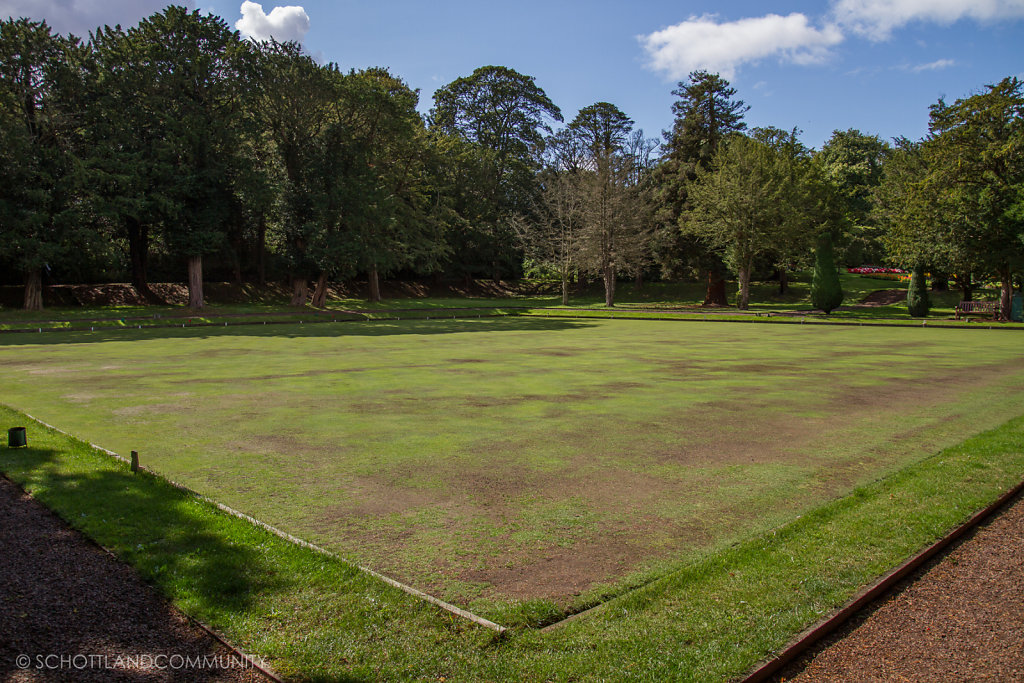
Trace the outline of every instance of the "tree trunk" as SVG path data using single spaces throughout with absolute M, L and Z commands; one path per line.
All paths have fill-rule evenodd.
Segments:
M 963 301 L 973 301 L 973 289 L 974 291 L 973 279 L 971 273 L 967 273 L 960 275 L 956 275 L 955 280 L 957 285 L 961 291 L 961 297 Z
M 42 287 L 42 273 L 40 268 L 36 268 L 25 271 L 24 276 L 25 280 L 24 293 L 24 309 L 34 311 L 43 310 Z
M 293 292 L 290 305 L 300 307 L 306 304 L 308 297 L 308 283 L 306 277 L 293 275 L 292 280 L 292 286 Z
M 750 293 L 749 289 L 751 266 L 748 264 L 739 269 L 739 300 L 736 307 L 740 310 L 747 310 L 749 307 L 749 297 Z
M 931 291 L 944 292 L 949 290 L 949 277 L 944 273 L 939 273 L 937 272 L 932 274 L 931 281 Z
M 603 277 L 605 292 L 605 303 L 606 307 L 614 307 L 614 301 L 616 278 L 615 267 L 610 264 L 603 267 Z
M 719 306 L 723 307 L 728 306 L 727 300 L 725 279 L 720 277 L 719 274 L 712 270 L 707 270 L 707 283 L 706 296 L 702 306 L 706 307 L 711 306 Z
M 147 272 L 149 241 L 149 227 L 143 225 L 136 219 L 132 217 L 125 217 L 125 225 L 129 243 L 129 251 L 131 270 L 131 281 L 138 295 L 150 304 L 163 304 L 163 300 L 152 291 L 148 283 Z
M 317 280 L 312 298 L 311 305 L 316 308 L 324 308 L 327 294 L 328 274 L 325 272 L 321 272 Z
M 241 259 L 239 253 L 239 249 L 233 247 L 231 248 L 232 264 L 232 269 L 233 283 L 240 286 L 243 282 L 241 263 Z
M 637 271 L 635 278 L 635 289 L 638 293 L 642 290 L 644 282 L 643 275 L 643 271 Z
M 258 282 L 261 286 L 266 284 L 266 241 L 267 223 L 265 215 L 261 215 L 258 225 L 257 252 L 257 274 Z
M 568 275 L 562 275 L 561 286 L 562 305 L 567 306 L 569 302 L 569 280 Z
M 492 263 L 492 281 L 496 284 L 500 282 L 501 276 L 501 271 L 499 262 L 495 259 Z
M 370 268 L 368 274 L 370 301 L 373 302 L 379 302 L 382 300 L 379 280 L 379 275 L 376 264 L 372 264 Z
M 1011 315 L 1012 297 L 1013 293 L 1012 288 L 1012 276 L 1009 270 L 1000 272 L 1001 289 L 1000 298 L 1000 320 L 1009 320 Z
M 788 278 L 787 269 L 784 267 L 779 267 L 778 271 L 779 273 L 779 296 L 787 294 L 788 290 Z
M 188 283 L 189 298 L 188 307 L 193 310 L 198 310 L 204 308 L 204 302 L 202 272 L 202 255 L 194 255 L 187 258 Z

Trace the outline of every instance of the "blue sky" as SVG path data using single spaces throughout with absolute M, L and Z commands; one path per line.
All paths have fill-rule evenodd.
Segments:
M 819 148 L 834 129 L 856 128 L 888 139 L 900 135 L 916 139 L 926 133 L 928 106 L 942 96 L 952 101 L 1008 76 L 1024 77 L 1024 0 L 833 0 L 829 2 L 710 2 L 530 0 L 507 4 L 460 1 L 381 0 L 373 2 L 314 0 L 289 0 L 293 5 L 217 0 L 185 3 L 220 15 L 233 26 L 246 15 L 241 28 L 257 37 L 271 33 L 280 39 L 300 38 L 310 52 L 345 69 L 384 65 L 421 92 L 421 110 L 428 110 L 434 89 L 485 64 L 504 65 L 534 77 L 570 120 L 581 107 L 601 100 L 616 104 L 653 138 L 672 125 L 672 92 L 678 80 L 696 67 L 725 74 L 749 106 L 748 124 L 802 128 L 804 143 Z M 99 23 L 131 24 L 165 4 L 151 0 L 0 0 L 0 16 L 23 15 L 47 19 L 56 29 L 83 34 Z

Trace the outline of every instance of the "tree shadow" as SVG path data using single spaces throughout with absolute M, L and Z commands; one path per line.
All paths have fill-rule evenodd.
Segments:
M 482 317 L 469 317 L 418 319 L 339 321 L 295 323 L 265 322 L 230 323 L 226 325 L 199 325 L 183 327 L 120 328 L 91 331 L 44 331 L 40 333 L 0 333 L 0 346 L 73 344 L 154 339 L 196 339 L 232 336 L 258 337 L 315 338 L 356 336 L 383 337 L 399 335 L 437 335 L 457 333 L 470 333 L 565 330 L 592 327 L 599 322 L 574 319 L 518 316 Z
M 158 477 L 145 472 L 132 473 L 127 466 L 74 472 L 58 466 L 58 451 L 30 446 L 22 449 L 0 449 L 0 468 L 30 491 L 34 497 L 60 516 L 65 522 L 134 567 L 143 579 L 167 595 L 174 595 L 190 604 L 192 613 L 197 616 L 245 612 L 260 593 L 279 590 L 284 586 L 257 551 L 260 539 L 232 539 L 227 516 L 188 492 L 179 490 Z M 253 528 L 245 533 L 263 537 L 267 532 Z

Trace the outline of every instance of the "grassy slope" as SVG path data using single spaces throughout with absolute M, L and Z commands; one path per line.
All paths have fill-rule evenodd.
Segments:
M 0 449 L 0 468 L 75 526 L 113 550 L 186 611 L 214 625 L 243 647 L 264 657 L 283 674 L 310 680 L 440 679 L 459 680 L 672 680 L 715 681 L 737 676 L 783 644 L 795 632 L 845 601 L 862 585 L 954 526 L 1018 481 L 1024 472 L 1024 419 L 1016 419 L 824 506 L 779 529 L 717 552 L 552 633 L 516 631 L 503 638 L 460 621 L 317 554 L 294 547 L 193 500 L 150 476 L 130 476 L 124 466 L 74 440 L 31 426 L 29 449 Z M 0 407 L 0 424 L 26 424 L 24 417 Z
M 5 401 L 119 452 L 137 448 L 152 467 L 238 508 L 508 623 L 551 619 L 558 611 L 551 603 L 509 603 L 485 589 L 503 569 L 537 573 L 544 557 L 566 558 L 633 545 L 643 552 L 621 584 L 593 587 L 573 600 L 581 608 L 695 559 L 697 550 L 719 548 L 784 521 L 864 482 L 1024 411 L 1022 369 L 1002 368 L 1019 357 L 1015 335 L 952 330 L 816 329 L 735 325 L 699 326 L 644 322 L 504 320 L 381 323 L 223 330 L 126 331 L 39 338 L 33 335 L 3 337 L 0 364 L 6 374 Z

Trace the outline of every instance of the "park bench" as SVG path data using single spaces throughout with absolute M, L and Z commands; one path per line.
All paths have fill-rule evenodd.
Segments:
M 960 320 L 963 318 L 968 318 L 972 315 L 979 316 L 989 316 L 996 320 L 1000 312 L 1000 302 L 996 301 L 962 301 L 956 305 L 955 315 L 955 319 Z

